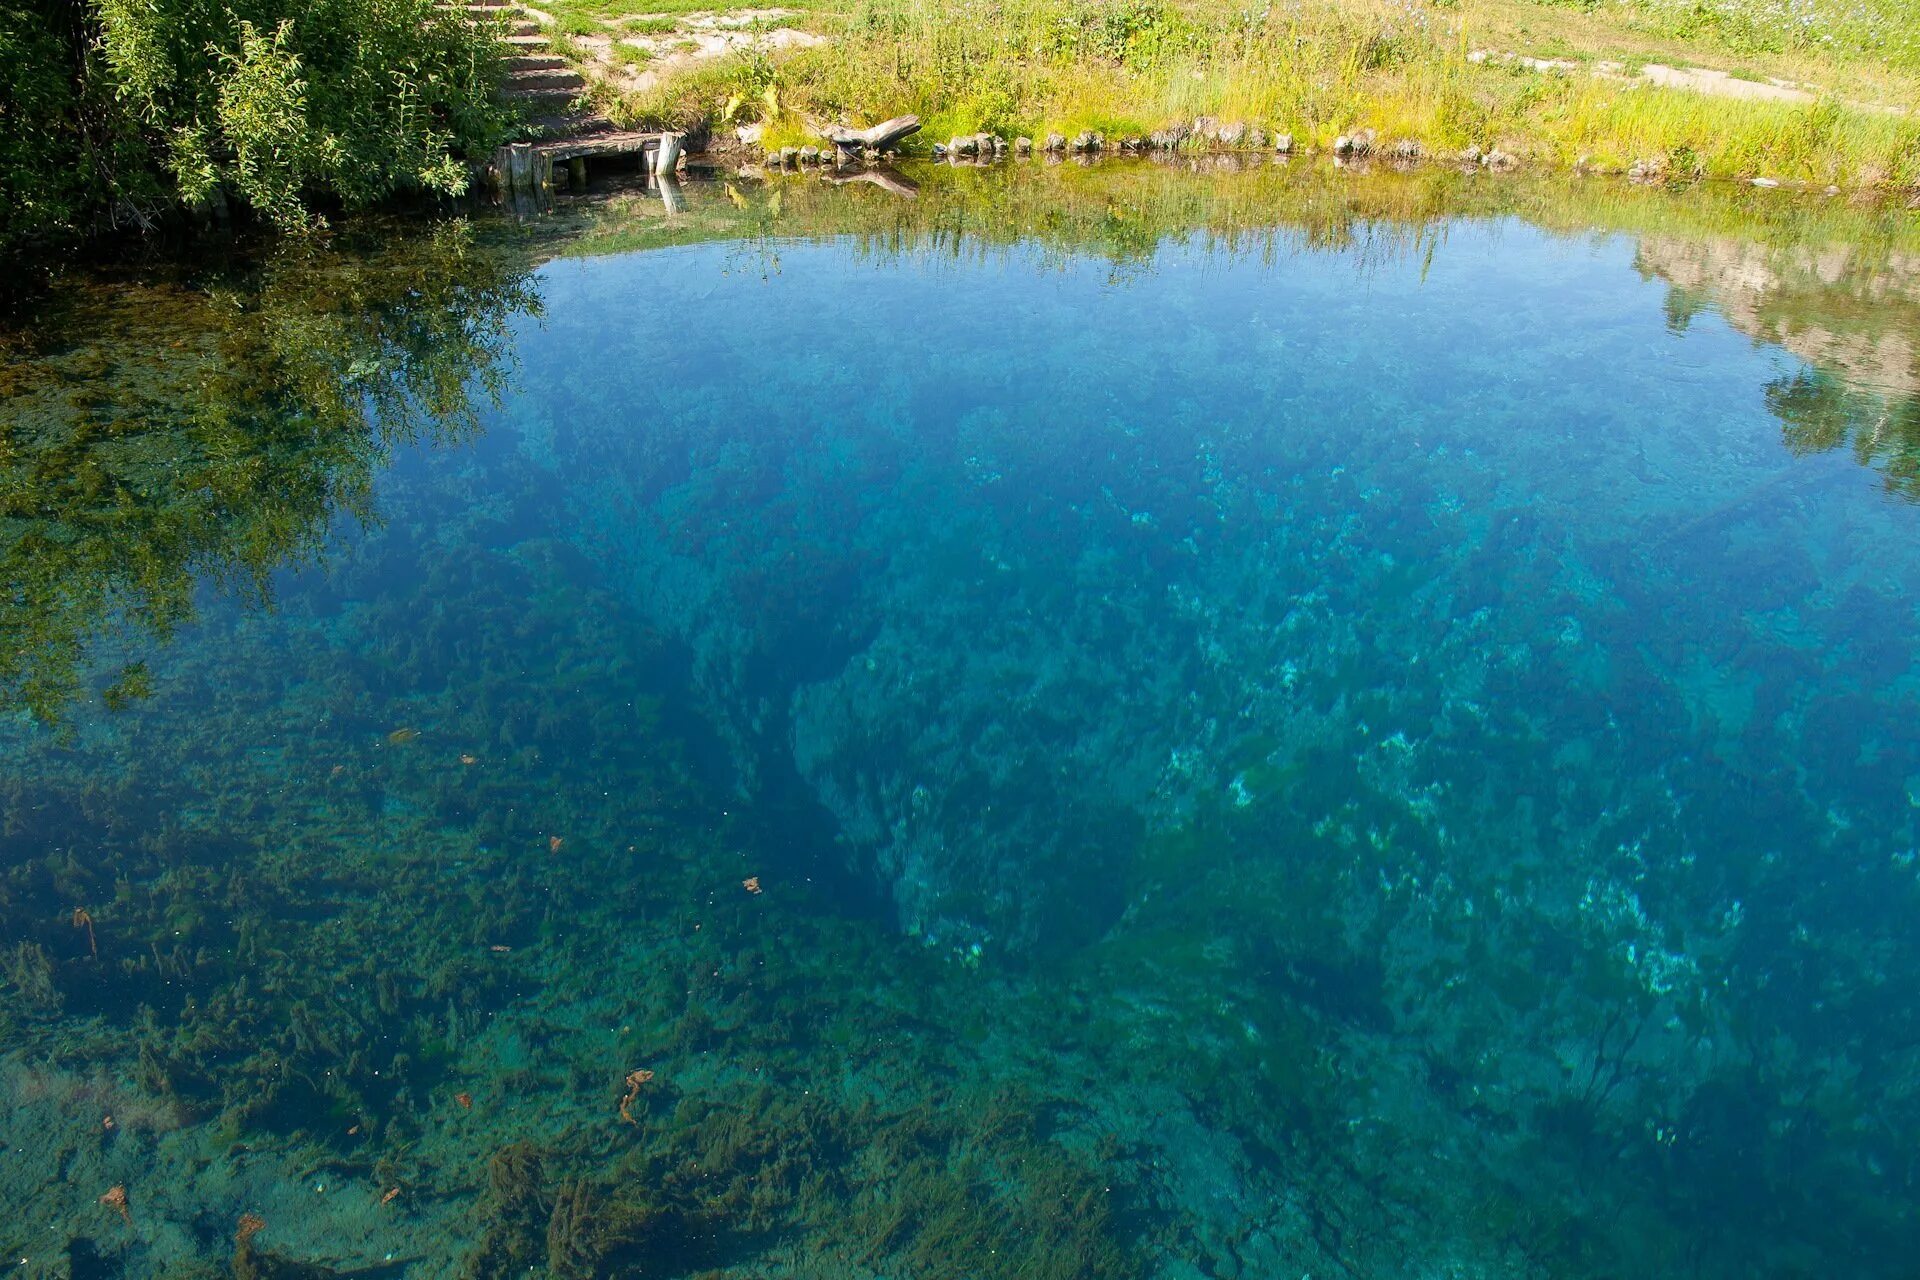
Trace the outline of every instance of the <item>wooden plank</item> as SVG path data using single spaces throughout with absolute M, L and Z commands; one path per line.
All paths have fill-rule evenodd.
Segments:
M 662 135 L 657 132 L 635 132 L 603 133 L 573 138 L 563 138 L 535 144 L 537 150 L 555 162 L 569 161 L 576 157 L 587 157 L 633 153 L 657 149 Z

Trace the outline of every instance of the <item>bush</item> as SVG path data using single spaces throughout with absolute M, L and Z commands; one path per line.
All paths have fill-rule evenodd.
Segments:
M 317 202 L 362 205 L 400 191 L 460 192 L 468 182 L 465 158 L 478 157 L 502 135 L 507 120 L 496 96 L 503 50 L 497 32 L 427 0 L 103 0 L 0 0 L 0 104 L 7 124 L 0 145 L 0 251 L 27 240 L 77 232 L 100 218 L 144 220 L 171 205 L 229 196 L 285 227 L 305 223 Z

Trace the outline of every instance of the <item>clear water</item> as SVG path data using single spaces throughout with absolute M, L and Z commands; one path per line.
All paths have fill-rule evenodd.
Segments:
M 516 222 L 385 232 L 74 282 L 9 337 L 0 519 L 0 690 L 0 1243 L 24 1275 L 1099 1277 L 1909 1276 L 1920 1164 L 1920 679 L 1915 670 L 1920 252 L 1912 220 L 1784 199 L 1267 170 L 1203 174 L 1115 166 L 923 173 L 916 201 L 869 186 L 694 184 L 667 210 L 643 191 Z

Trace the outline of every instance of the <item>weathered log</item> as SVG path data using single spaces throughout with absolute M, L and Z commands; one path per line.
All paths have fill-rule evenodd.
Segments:
M 907 115 L 889 120 L 863 130 L 856 130 L 836 125 L 816 125 L 816 132 L 842 150 L 855 150 L 874 149 L 885 151 L 895 146 L 903 139 L 918 131 L 921 126 L 917 116 Z

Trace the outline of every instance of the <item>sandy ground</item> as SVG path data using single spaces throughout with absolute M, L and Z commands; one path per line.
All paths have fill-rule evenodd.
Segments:
M 639 22 L 662 16 L 639 12 L 609 21 L 607 33 L 573 37 L 576 44 L 591 57 L 594 73 L 627 91 L 644 91 L 673 76 L 707 62 L 752 49 L 772 53 L 822 44 L 824 37 L 789 26 L 776 25 L 799 17 L 799 12 L 776 7 L 687 14 L 679 17 L 674 30 L 663 32 L 621 32 L 620 25 L 629 21 Z M 638 65 L 620 58 L 619 47 L 646 52 L 648 60 Z

